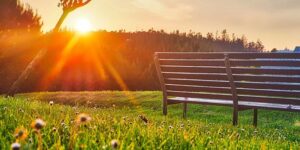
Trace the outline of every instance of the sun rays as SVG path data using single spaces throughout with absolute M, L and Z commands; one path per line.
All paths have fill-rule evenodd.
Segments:
M 64 49 L 60 53 L 59 58 L 57 62 L 52 62 L 54 63 L 52 69 L 49 69 L 48 73 L 43 77 L 40 83 L 40 87 L 45 90 L 49 89 L 49 88 L 56 80 L 58 76 L 63 76 L 69 80 L 70 82 L 60 83 L 68 89 L 68 83 L 72 82 L 74 84 L 78 84 L 78 87 L 88 87 L 94 79 L 90 77 L 89 73 L 85 73 L 83 69 L 79 69 L 79 73 L 71 74 L 67 74 L 61 75 L 64 73 L 64 69 L 67 67 L 75 70 L 77 66 L 69 62 L 75 61 L 75 64 L 82 61 L 82 59 L 88 59 L 88 63 L 84 67 L 88 70 L 93 70 L 96 74 L 97 78 L 101 78 L 101 81 L 114 80 L 122 91 L 124 91 L 124 95 L 129 99 L 132 104 L 139 106 L 139 102 L 135 98 L 129 91 L 130 90 L 127 85 L 122 76 L 115 67 L 111 61 L 111 58 L 103 52 L 104 53 L 98 53 L 101 51 L 101 47 L 95 47 L 93 43 L 97 41 L 91 35 L 83 36 L 80 34 L 74 34 L 73 36 L 66 45 Z M 83 49 L 78 50 L 76 47 L 78 44 L 85 45 Z M 116 59 L 121 61 L 123 58 L 119 58 L 117 53 L 116 55 L 110 57 L 116 57 Z M 73 81 L 72 78 L 76 78 Z M 76 55 L 76 58 L 73 56 Z

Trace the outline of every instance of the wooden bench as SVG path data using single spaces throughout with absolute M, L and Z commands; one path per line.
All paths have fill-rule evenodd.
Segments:
M 163 114 L 167 116 L 167 105 L 183 103 L 183 116 L 186 118 L 187 104 L 192 103 L 210 105 L 220 105 L 233 107 L 233 125 L 238 125 L 238 111 L 249 109 L 254 109 L 253 125 L 257 126 L 257 109 L 269 109 L 289 111 L 300 111 L 300 53 L 207 53 L 185 52 L 157 52 L 155 55 L 155 62 L 163 94 Z

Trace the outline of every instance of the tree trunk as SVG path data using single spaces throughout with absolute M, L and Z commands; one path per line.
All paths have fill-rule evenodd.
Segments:
M 38 65 L 45 56 L 49 49 L 45 48 L 41 50 L 38 53 L 25 69 L 14 83 L 13 83 L 8 92 L 6 95 L 6 97 L 9 96 L 14 96 L 15 94 L 20 88 L 25 81 L 26 81 L 33 70 L 35 70 L 36 66 L 38 66 Z M 54 29 L 53 28 L 53 32 L 57 32 L 61 26 L 63 22 L 69 13 L 68 11 L 64 11 L 56 25 Z

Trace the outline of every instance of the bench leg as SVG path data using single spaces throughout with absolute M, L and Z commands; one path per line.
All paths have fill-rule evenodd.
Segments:
M 183 118 L 186 118 L 187 114 L 187 103 L 183 103 Z
M 167 115 L 167 102 L 165 100 L 163 103 L 163 115 Z
M 233 108 L 233 124 L 234 126 L 238 125 L 238 109 L 237 108 Z
M 257 127 L 257 119 L 258 113 L 256 108 L 252 110 L 254 111 L 253 121 L 253 126 Z

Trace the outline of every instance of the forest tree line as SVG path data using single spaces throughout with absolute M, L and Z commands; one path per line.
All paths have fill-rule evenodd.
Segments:
M 203 34 L 190 31 L 189 33 L 179 31 L 167 32 L 160 30 L 149 29 L 148 31 L 141 31 L 129 32 L 124 30 L 114 31 L 108 31 L 102 30 L 83 35 L 79 35 L 75 32 L 66 30 L 62 30 L 55 33 L 51 32 L 45 33 L 41 32 L 42 25 L 41 18 L 32 9 L 21 4 L 16 0 L 5 0 L 0 2 L 1 19 L 0 26 L 0 93 L 5 93 L 40 49 L 45 48 L 49 49 L 46 57 L 32 74 L 28 77 L 26 81 L 19 90 L 21 92 L 44 91 L 57 91 L 66 90 L 70 91 L 95 90 L 155 90 L 159 89 L 159 85 L 153 59 L 154 52 L 166 52 L 170 51 L 175 52 L 236 52 L 263 51 L 264 47 L 261 41 L 249 42 L 245 36 L 239 37 L 224 30 L 220 32 Z M 3 12 L 11 11 L 11 15 Z M 4 3 L 8 1 L 17 3 Z M 10 22 L 15 22 L 15 26 Z M 12 15 L 17 17 L 11 18 Z

